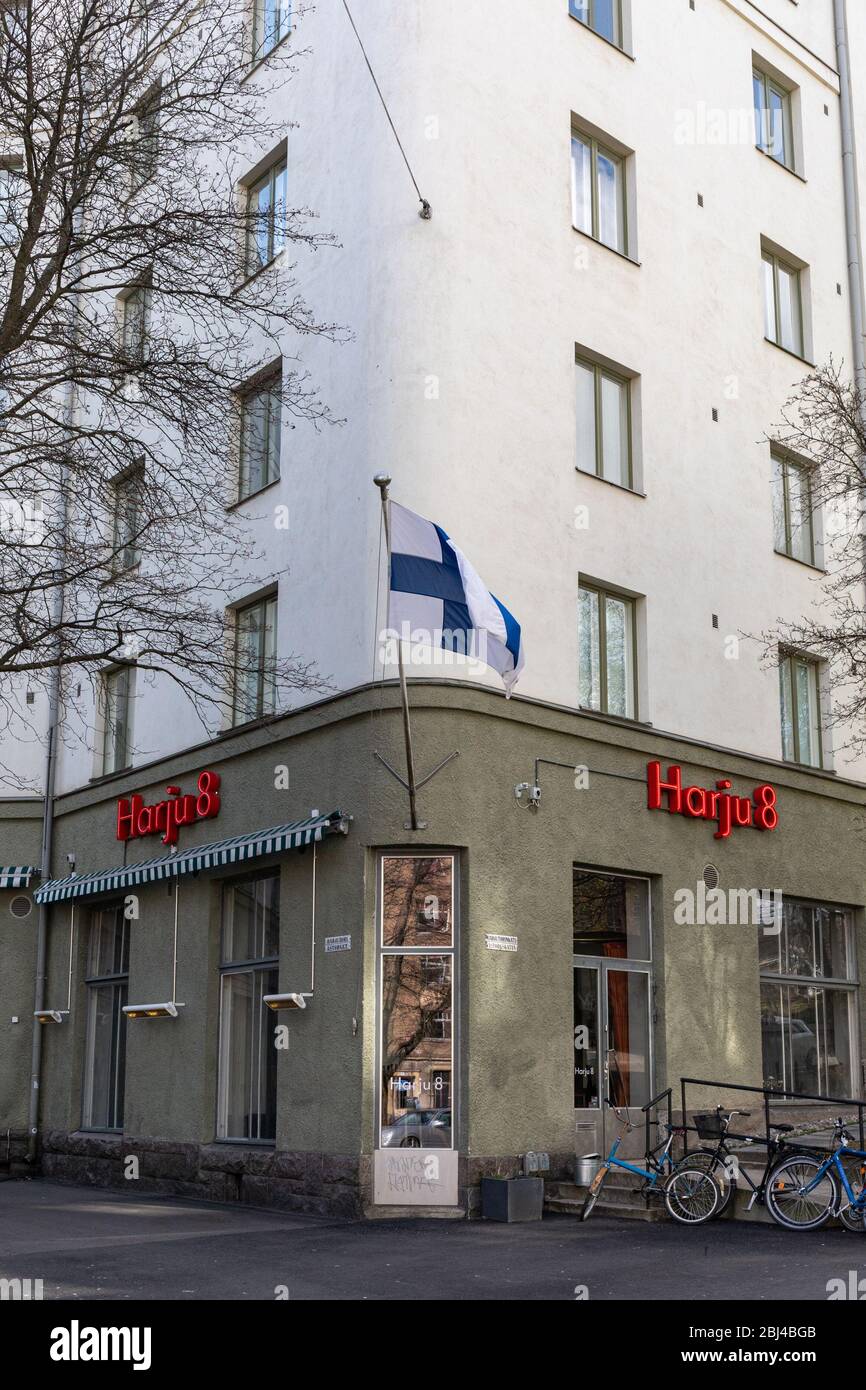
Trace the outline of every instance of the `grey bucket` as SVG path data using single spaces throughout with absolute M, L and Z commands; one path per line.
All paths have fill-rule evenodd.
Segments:
M 597 1153 L 587 1154 L 575 1158 L 575 1185 L 580 1186 L 589 1186 L 601 1165 L 601 1156 Z

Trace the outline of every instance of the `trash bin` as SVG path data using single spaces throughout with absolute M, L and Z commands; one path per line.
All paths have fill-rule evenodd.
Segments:
M 580 1186 L 589 1186 L 601 1166 L 601 1157 L 599 1153 L 586 1154 L 575 1158 L 575 1185 Z

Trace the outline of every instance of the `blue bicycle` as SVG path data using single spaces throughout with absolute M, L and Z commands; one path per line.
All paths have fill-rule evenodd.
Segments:
M 663 1195 L 668 1212 L 677 1222 L 692 1225 L 709 1221 L 715 1214 L 721 1199 L 720 1187 L 705 1169 L 688 1166 L 688 1160 L 675 1163 L 671 1155 L 671 1148 L 675 1137 L 683 1131 L 670 1124 L 657 1123 L 667 1136 L 663 1144 L 645 1154 L 646 1168 L 616 1157 L 625 1134 L 633 1129 L 627 1112 L 610 1105 L 623 1127 L 613 1143 L 609 1155 L 596 1174 L 589 1188 L 581 1213 L 581 1220 L 587 1220 L 596 1204 L 608 1173 L 614 1168 L 629 1172 L 643 1180 L 642 1192 L 646 1196 L 653 1194 Z
M 848 1229 L 862 1233 L 866 1232 L 866 1152 L 856 1148 L 841 1116 L 834 1123 L 834 1151 L 827 1156 L 799 1153 L 785 1160 L 774 1168 L 767 1181 L 765 1200 L 770 1213 L 779 1224 L 789 1229 L 802 1230 L 819 1228 L 832 1216 L 837 1216 Z

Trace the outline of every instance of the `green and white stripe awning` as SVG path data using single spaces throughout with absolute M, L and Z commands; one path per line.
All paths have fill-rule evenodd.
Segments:
M 31 866 L 10 866 L 8 867 L 0 867 L 0 889 L 13 889 L 29 887 L 31 878 L 40 876 L 38 868 Z
M 321 840 L 328 835 L 348 833 L 349 817 L 337 811 L 330 814 L 267 829 L 148 860 L 95 873 L 70 876 L 45 882 L 34 894 L 34 901 L 48 903 L 124 890 L 205 870 L 218 868 L 302 847 Z

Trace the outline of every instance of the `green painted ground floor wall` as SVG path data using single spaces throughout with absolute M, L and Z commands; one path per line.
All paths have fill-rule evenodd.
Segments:
M 396 690 L 359 691 L 58 799 L 53 868 L 59 877 L 71 852 L 82 874 L 160 853 L 158 837 L 121 843 L 115 838 L 116 799 L 134 792 L 158 802 L 170 782 L 191 791 L 202 768 L 215 768 L 222 777 L 220 816 L 182 830 L 182 848 L 338 809 L 352 817 L 349 835 L 329 838 L 316 851 L 316 992 L 305 1012 L 274 1016 L 288 1025 L 288 1049 L 279 1053 L 275 1148 L 215 1143 L 219 1006 L 220 874 L 206 872 L 180 881 L 177 998 L 186 1004 L 179 1018 L 128 1024 L 123 1136 L 86 1135 L 80 1131 L 86 1012 L 85 953 L 87 909 L 78 903 L 70 1018 L 45 1027 L 40 1103 L 40 1147 L 45 1171 L 69 1179 L 121 1182 L 123 1155 L 140 1154 L 141 1178 L 163 1189 L 354 1215 L 368 1198 L 378 1088 L 376 1076 L 377 862 L 382 849 L 454 852 L 460 876 L 456 1003 L 455 1131 L 463 1186 L 530 1149 L 548 1151 L 560 1177 L 589 1145 L 576 1134 L 573 1094 L 573 865 L 648 877 L 652 904 L 654 1087 L 676 1085 L 682 1073 L 759 1085 L 763 1074 L 757 930 L 753 927 L 677 925 L 674 893 L 695 885 L 711 863 L 724 889 L 760 887 L 853 910 L 857 958 L 866 961 L 863 789 L 832 777 L 699 746 L 643 727 L 576 714 L 449 683 L 411 686 L 419 777 L 454 752 L 460 753 L 419 794 L 423 830 L 408 832 L 406 794 L 374 754 L 402 770 L 402 738 Z M 24 921 L 9 916 L 11 893 L 0 893 L 0 1135 L 23 1136 L 27 1123 L 37 912 Z M 712 788 L 723 777 L 744 797 L 764 781 L 778 790 L 779 826 L 772 834 L 743 827 L 721 842 L 709 822 L 647 809 L 645 774 L 650 759 L 683 766 L 684 782 Z M 131 925 L 129 1001 L 170 997 L 174 890 L 165 884 L 139 888 L 139 916 Z M 313 854 L 294 851 L 275 860 L 281 876 L 280 990 L 309 990 Z M 0 863 L 38 862 L 39 823 L 10 802 L 0 806 Z M 47 1006 L 66 1007 L 70 913 L 65 903 L 50 910 Z M 488 950 L 487 932 L 517 937 L 516 952 Z M 515 785 L 536 781 L 536 759 L 540 806 L 515 798 Z M 351 935 L 351 951 L 324 953 L 325 937 Z M 853 1079 L 862 1087 L 862 1048 Z M 863 1037 L 863 1000 L 858 993 L 859 1033 Z

